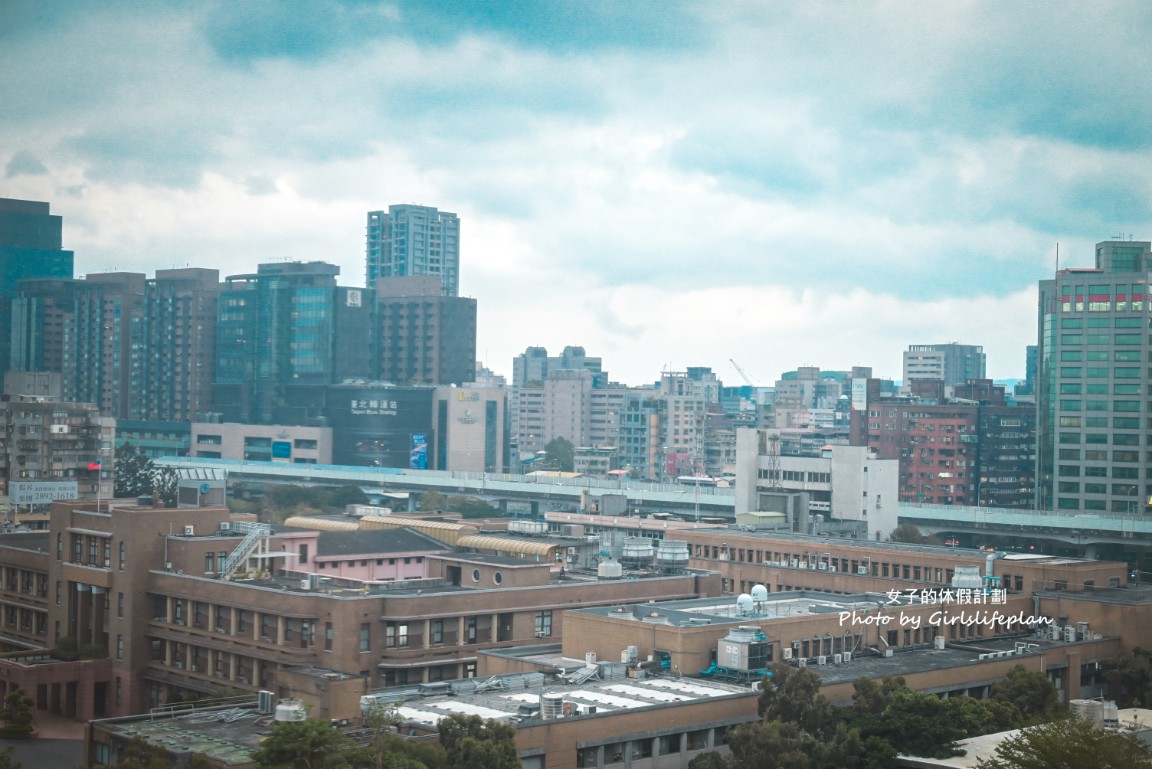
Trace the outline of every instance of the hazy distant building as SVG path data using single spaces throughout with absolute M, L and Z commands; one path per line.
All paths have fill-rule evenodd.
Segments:
M 10 318 L 11 327 L 10 370 L 32 372 L 38 371 L 63 373 L 65 365 L 65 344 L 73 335 L 72 324 L 74 319 L 77 293 L 84 290 L 84 282 L 67 278 L 26 279 L 20 282 L 18 294 L 11 300 Z
M 27 394 L 26 390 L 55 391 L 58 375 L 18 373 L 6 378 L 5 397 L 0 400 L 0 431 L 12 439 L 0 441 L 0 487 L 15 501 L 20 500 L 21 484 L 43 484 L 44 489 L 74 484 L 68 493 L 85 498 L 112 498 L 113 483 L 115 421 L 101 416 L 94 404 L 63 401 L 56 397 L 38 394 Z
M 378 324 L 375 335 L 380 342 L 376 378 L 384 381 L 408 385 L 437 385 L 460 384 L 473 381 L 476 370 L 477 303 L 475 299 L 440 294 L 440 280 L 436 276 L 423 275 L 404 277 L 380 278 L 376 283 L 377 304 L 375 311 Z
M 942 380 L 948 388 L 971 380 L 986 378 L 986 356 L 981 346 L 952 343 L 943 344 L 912 345 L 903 354 L 903 377 L 905 385 L 914 380 Z
M 523 353 L 513 359 L 513 386 L 517 386 L 542 383 L 547 379 L 549 372 L 560 370 L 576 370 L 587 371 L 593 374 L 595 386 L 602 387 L 607 385 L 607 374 L 603 371 L 601 358 L 587 356 L 584 348 L 580 346 L 566 346 L 559 356 L 549 356 L 546 348 L 533 346 L 527 348 Z
M 74 256 L 72 251 L 62 249 L 62 217 L 50 214 L 49 203 L 5 198 L 0 198 L 0 373 L 10 368 L 11 300 L 17 296 L 19 281 L 31 278 L 73 278 Z
M 214 395 L 214 408 L 226 421 L 274 424 L 309 424 L 324 418 L 324 399 L 327 386 L 348 378 L 373 378 L 373 312 L 375 303 L 368 289 L 339 287 L 335 283 L 340 267 L 322 262 L 259 264 L 257 273 L 227 277 L 219 298 Z M 337 348 L 356 353 L 338 355 Z
M 506 393 L 504 387 L 467 384 L 460 387 L 437 387 L 434 394 L 435 423 L 434 464 L 435 469 L 456 470 L 470 472 L 501 472 L 506 464 Z
M 131 359 L 132 379 L 128 415 L 132 420 L 154 420 L 170 422 L 189 422 L 198 419 L 197 415 L 210 410 L 214 378 L 219 272 L 213 269 L 186 268 L 156 271 L 155 278 L 145 281 L 144 294 L 134 347 L 139 352 Z
M 911 397 L 885 397 L 877 395 L 879 388 L 872 388 L 866 407 L 852 411 L 851 445 L 870 447 L 881 459 L 899 459 L 899 492 L 901 501 L 945 505 L 978 505 L 1027 509 L 1032 506 L 1030 498 L 1035 482 L 1035 452 L 1034 410 L 1030 404 L 1015 406 L 1006 403 L 1005 388 L 985 379 L 971 381 L 955 388 L 956 398 L 946 398 L 943 380 L 913 380 Z
M 144 273 L 114 273 L 89 274 L 79 285 L 74 295 L 73 315 L 63 342 L 63 398 L 67 401 L 97 404 L 102 415 L 125 419 L 130 412 L 129 403 L 134 391 L 131 362 L 141 351 L 136 341 L 146 279 Z
M 1094 268 L 1069 268 L 1058 271 L 1052 279 L 1040 281 L 1039 306 L 1038 373 L 1036 392 L 1038 415 L 1037 505 L 1039 509 L 1144 514 L 1152 494 L 1152 467 L 1146 455 L 1150 413 L 1149 392 L 1152 351 L 1148 322 L 1152 291 L 1152 252 L 1148 241 L 1104 241 L 1096 245 Z
M 455 298 L 459 294 L 460 225 L 457 215 L 431 207 L 410 204 L 390 205 L 388 211 L 371 211 L 367 215 L 366 258 L 366 285 L 370 288 L 374 287 L 378 278 L 429 275 L 437 275 L 441 281 L 441 294 Z

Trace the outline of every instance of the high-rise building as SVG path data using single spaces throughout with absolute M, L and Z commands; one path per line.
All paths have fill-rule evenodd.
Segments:
M 458 385 L 473 381 L 475 376 L 477 321 L 477 301 L 471 298 L 441 295 L 439 278 L 429 275 L 382 278 L 376 281 L 377 313 L 379 348 L 377 377 L 385 381 L 408 385 Z
M 73 278 L 73 251 L 62 250 L 62 217 L 50 214 L 49 203 L 5 198 L 0 198 L 0 373 L 10 368 L 11 314 L 11 300 L 17 296 L 19 281 L 31 278 Z
M 1150 414 L 1148 365 L 1152 358 L 1149 323 L 1152 306 L 1152 244 L 1146 241 L 1112 240 L 1096 244 L 1094 268 L 1066 268 L 1039 284 L 1039 318 L 1037 399 L 1037 508 L 1046 510 L 1103 511 L 1125 514 L 1145 514 L 1152 491 L 1152 465 L 1146 456 Z
M 1034 479 L 1034 411 L 1031 405 L 1012 405 L 1006 402 L 1005 388 L 985 380 L 972 380 L 955 388 L 956 398 L 946 398 L 943 380 L 913 380 L 911 396 L 882 397 L 874 386 L 864 408 L 852 410 L 851 443 L 857 446 L 868 446 L 882 459 L 899 459 L 899 492 L 901 501 L 916 503 L 1030 508 Z
M 323 419 L 326 387 L 347 378 L 370 378 L 373 374 L 372 314 L 374 302 L 368 289 L 336 287 L 337 266 L 321 262 L 260 264 L 257 273 L 227 277 L 219 298 L 214 395 L 214 408 L 227 421 L 262 423 L 307 424 Z M 341 346 L 361 351 L 358 355 L 338 357 L 334 351 Z
M 139 351 L 134 345 L 139 322 L 146 278 L 143 273 L 101 273 L 88 275 L 76 292 L 70 329 L 71 336 L 65 335 L 64 345 L 63 396 L 66 401 L 97 404 L 102 415 L 126 419 L 132 394 L 131 363 L 134 353 Z
M 388 211 L 371 211 L 367 215 L 366 260 L 366 286 L 374 289 L 378 278 L 426 275 L 438 275 L 441 280 L 441 291 L 444 296 L 455 297 L 459 295 L 459 263 L 460 223 L 456 214 L 442 211 L 432 207 L 409 204 L 390 205 Z
M 981 346 L 952 343 L 943 344 L 913 345 L 903 354 L 903 377 L 905 384 L 917 380 L 939 380 L 944 382 L 946 387 L 961 385 L 970 380 L 984 379 L 986 375 L 986 356 Z
M 130 419 L 178 422 L 189 422 L 198 419 L 197 415 L 210 410 L 214 374 L 219 272 L 213 269 L 187 268 L 183 269 L 157 270 L 154 279 L 145 281 L 144 295 L 131 362 L 131 388 L 128 413 Z
M 20 282 L 18 295 L 11 299 L 11 342 L 10 371 L 63 373 L 65 365 L 65 341 L 73 335 L 72 327 L 77 293 L 84 289 L 84 282 L 67 278 L 26 279 Z

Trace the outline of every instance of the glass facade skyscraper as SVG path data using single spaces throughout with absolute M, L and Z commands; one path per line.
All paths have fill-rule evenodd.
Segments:
M 1037 365 L 1037 505 L 1038 509 L 1128 514 L 1145 514 L 1152 491 L 1148 437 L 1152 428 L 1149 389 L 1152 346 L 1150 342 L 1152 255 L 1149 242 L 1107 241 L 1097 244 L 1094 268 L 1069 268 L 1058 271 L 1052 279 L 1040 281 Z
M 0 377 L 11 367 L 11 302 L 18 294 L 18 281 L 31 278 L 73 278 L 74 256 L 72 251 L 62 249 L 62 217 L 50 214 L 50 205 L 45 202 L 0 198 Z

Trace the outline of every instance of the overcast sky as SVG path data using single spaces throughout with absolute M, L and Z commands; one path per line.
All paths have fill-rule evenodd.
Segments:
M 0 196 L 47 200 L 64 219 L 64 247 L 75 251 L 77 275 L 201 265 L 237 275 L 274 260 L 323 260 L 341 266 L 341 285 L 363 285 L 365 213 L 408 201 L 439 207 L 462 217 L 461 293 L 479 300 L 478 357 L 510 377 L 512 357 L 531 345 L 583 345 L 619 381 L 637 385 L 690 366 L 711 366 L 729 385 L 742 383 L 732 358 L 760 385 L 804 364 L 833 370 L 869 364 L 878 376 L 900 378 L 901 353 L 908 345 L 954 341 L 983 345 L 994 378 L 1023 377 L 1025 345 L 1035 342 L 1035 284 L 1060 265 L 1091 266 L 1094 242 L 1118 235 L 1152 239 L 1149 191 L 1152 148 L 1152 4 L 1144 2 L 750 2 L 533 1 L 85 2 L 3 0 L 0 4 Z

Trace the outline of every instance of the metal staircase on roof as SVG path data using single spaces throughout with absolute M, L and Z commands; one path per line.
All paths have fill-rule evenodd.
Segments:
M 271 531 L 271 527 L 265 524 L 245 522 L 234 522 L 232 526 L 234 531 L 247 531 L 245 536 L 219 569 L 219 578 L 228 579 L 235 573 L 240 565 L 244 562 L 260 547 L 262 553 L 267 551 L 268 541 Z

